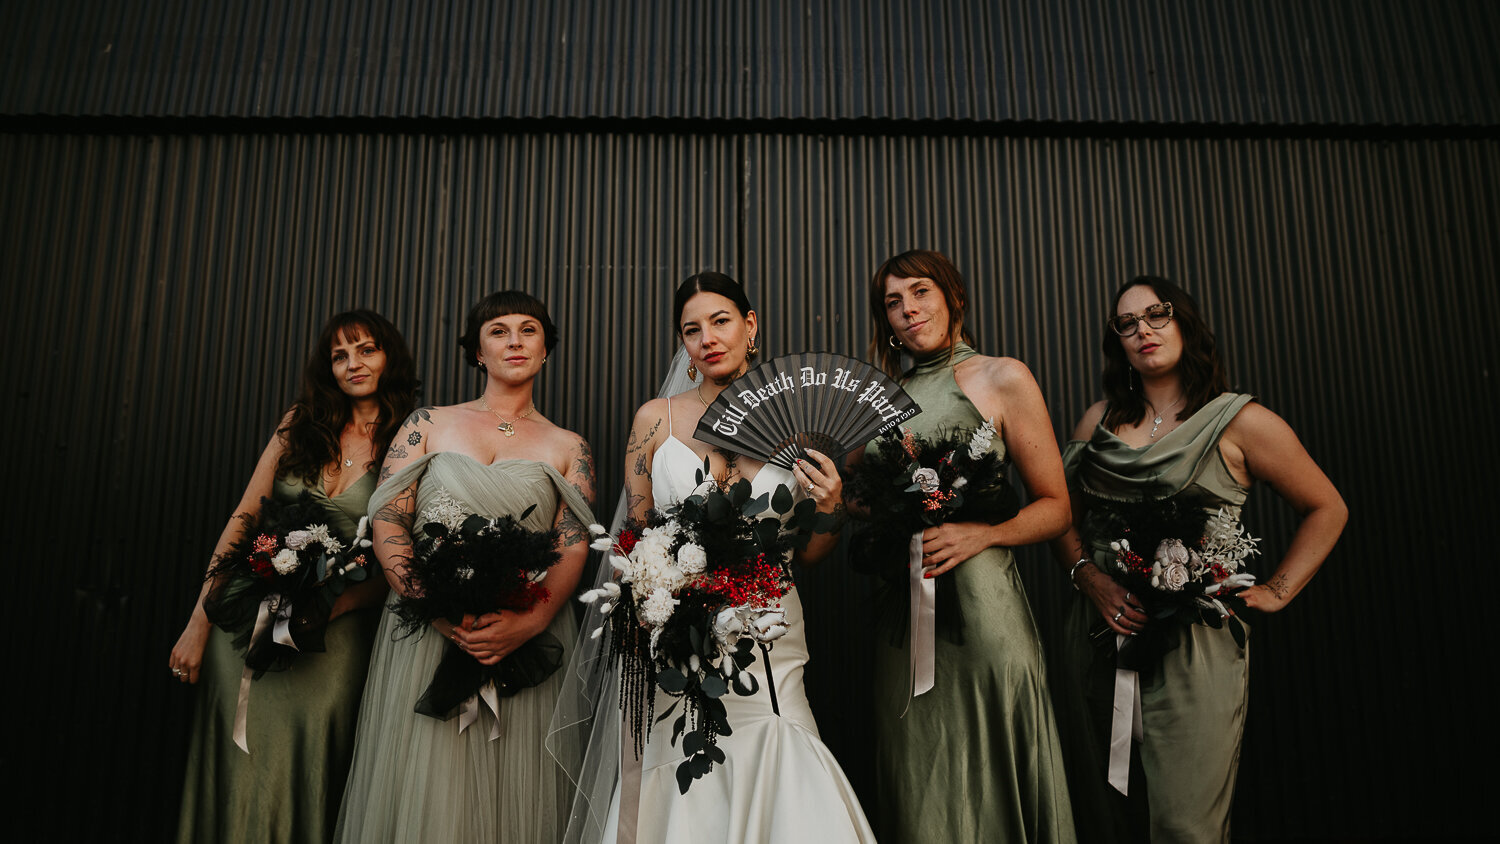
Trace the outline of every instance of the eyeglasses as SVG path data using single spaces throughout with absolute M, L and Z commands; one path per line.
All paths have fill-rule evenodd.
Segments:
M 1108 320 L 1108 326 L 1119 336 L 1132 336 L 1138 331 L 1138 323 L 1143 320 L 1153 329 L 1162 329 L 1173 319 L 1174 314 L 1172 305 L 1169 301 L 1149 306 L 1142 315 L 1128 314 L 1118 315 Z

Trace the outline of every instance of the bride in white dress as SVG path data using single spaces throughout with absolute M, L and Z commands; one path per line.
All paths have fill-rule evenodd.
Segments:
M 552 748 L 575 748 L 572 758 L 584 759 L 574 774 L 579 790 L 566 840 L 586 842 L 813 842 L 832 844 L 875 841 L 853 791 L 834 757 L 821 741 L 801 680 L 808 657 L 800 600 L 794 587 L 782 600 L 789 628 L 768 653 L 777 706 L 773 709 L 762 659 L 751 667 L 760 689 L 755 695 L 722 697 L 733 732 L 717 740 L 727 759 L 681 794 L 674 773 L 684 754 L 671 741 L 672 719 L 652 725 L 639 761 L 628 739 L 622 755 L 616 682 L 603 653 L 580 653 L 554 719 Z M 723 484 L 746 479 L 757 496 L 784 484 L 842 523 L 844 508 L 836 465 L 824 455 L 808 452 L 818 463 L 803 462 L 790 472 L 715 448 L 690 437 L 705 409 L 721 391 L 746 370 L 755 350 L 756 316 L 739 284 L 719 273 L 703 271 L 681 284 L 674 300 L 674 321 L 684 346 L 675 363 L 693 380 L 668 379 L 689 388 L 646 403 L 636 414 L 626 452 L 626 496 L 621 506 L 633 521 L 643 522 L 651 509 L 668 507 L 691 494 L 706 457 L 712 474 Z M 795 562 L 812 563 L 828 553 L 837 542 L 837 533 L 814 534 Z M 576 750 L 585 729 L 586 709 L 596 716 L 583 754 Z M 657 689 L 657 713 L 674 701 Z M 590 689 L 584 680 L 591 674 L 603 689 Z M 589 642 L 596 614 L 580 638 Z

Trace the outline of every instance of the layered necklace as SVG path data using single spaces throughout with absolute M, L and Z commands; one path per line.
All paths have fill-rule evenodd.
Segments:
M 534 403 L 530 404 L 527 410 L 510 420 L 507 420 L 487 404 L 486 396 L 482 393 L 480 400 L 482 406 L 500 421 L 496 428 L 507 437 L 515 437 L 515 423 L 531 415 L 536 409 Z
M 1165 413 L 1170 411 L 1183 401 L 1185 394 L 1181 396 L 1163 411 L 1157 411 L 1154 405 L 1148 400 L 1146 402 L 1152 409 L 1155 413 L 1152 423 L 1152 427 L 1150 433 L 1150 438 L 1154 439 L 1161 424 L 1162 424 Z

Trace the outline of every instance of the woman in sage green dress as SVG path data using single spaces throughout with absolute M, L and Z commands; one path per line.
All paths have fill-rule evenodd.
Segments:
M 533 637 L 549 631 L 571 654 L 577 628 L 569 608 L 588 548 L 595 471 L 587 441 L 542 417 L 533 403 L 533 384 L 557 341 L 556 331 L 541 301 L 515 290 L 488 295 L 470 310 L 462 343 L 467 361 L 486 375 L 479 398 L 459 405 L 419 409 L 407 419 L 387 455 L 378 488 L 370 503 L 376 550 L 396 598 L 410 588 L 404 578 L 418 521 L 436 504 L 455 501 L 461 511 L 490 517 L 513 516 L 528 530 L 558 529 L 561 560 L 548 570 L 544 583 L 551 598 L 524 612 L 500 611 L 463 619 L 457 626 L 441 619 L 417 634 L 397 637 L 400 622 L 388 603 L 380 621 L 358 727 L 355 754 L 335 839 L 350 842 L 550 842 L 560 840 L 573 788 L 562 765 L 582 748 L 557 748 L 561 761 L 544 748 L 544 738 L 563 678 L 561 670 L 537 685 L 499 699 L 496 710 L 476 701 L 478 719 L 469 724 L 463 715 L 445 721 L 413 711 L 451 642 L 480 663 L 493 666 Z
M 1222 508 L 1236 520 L 1253 480 L 1266 481 L 1303 516 L 1295 537 L 1270 578 L 1239 593 L 1250 608 L 1264 612 L 1281 610 L 1308 582 L 1335 544 L 1348 515 L 1339 494 L 1284 421 L 1246 395 L 1232 393 L 1212 335 L 1192 297 L 1165 279 L 1141 276 L 1121 287 L 1103 338 L 1105 400 L 1088 409 L 1065 452 L 1075 508 L 1074 527 L 1053 545 L 1081 596 L 1072 609 L 1060 653 L 1059 700 L 1080 839 L 1105 841 L 1200 842 L 1230 840 L 1230 813 L 1247 702 L 1249 652 L 1237 643 L 1230 629 L 1166 622 L 1167 649 L 1156 669 L 1116 674 L 1116 647 L 1151 624 L 1139 600 L 1105 572 L 1110 549 L 1098 501 L 1140 502 L 1172 499 L 1216 513 Z
M 211 584 L 205 580 L 188 623 L 170 654 L 169 669 L 181 683 L 200 683 L 178 829 L 179 842 L 325 842 L 331 835 L 353 748 L 355 721 L 380 603 L 387 589 L 379 577 L 347 589 L 334 603 L 322 653 L 301 653 L 286 671 L 269 671 L 248 685 L 245 753 L 233 741 L 244 662 L 232 645 L 233 635 L 210 625 L 203 605 Z M 375 470 L 398 425 L 414 406 L 417 386 L 412 358 L 400 333 L 385 318 L 368 310 L 338 313 L 324 327 L 307 361 L 298 398 L 263 452 L 237 509 L 218 541 L 214 556 L 222 554 L 241 536 L 245 517 L 258 515 L 263 497 L 288 505 L 307 492 L 326 514 L 328 528 L 348 546 L 375 488 Z
M 933 644 L 934 688 L 914 698 L 911 644 L 892 645 L 890 635 L 876 635 L 875 706 L 877 780 L 876 825 L 880 840 L 907 842 L 994 841 L 1073 841 L 1073 821 L 1039 635 L 1009 547 L 1053 539 L 1068 527 L 1068 505 L 1062 463 L 1045 403 L 1030 370 L 1017 359 L 977 355 L 963 322 L 968 299 L 960 273 L 941 253 L 915 250 L 891 258 L 876 271 L 869 286 L 873 333 L 871 352 L 890 374 L 897 375 L 900 350 L 915 356 L 916 366 L 904 374 L 903 387 L 923 410 L 904 427 L 922 435 L 976 428 L 991 419 L 998 432 L 990 447 L 1011 459 L 1030 493 L 1030 502 L 1013 518 L 1000 524 L 946 523 L 923 531 L 922 555 L 927 577 L 951 578 L 963 620 L 961 637 L 945 635 L 943 591 L 937 603 L 938 633 Z

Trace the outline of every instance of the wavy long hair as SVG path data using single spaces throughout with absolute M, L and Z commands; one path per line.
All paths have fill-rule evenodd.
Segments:
M 1172 303 L 1173 317 L 1183 338 L 1183 352 L 1177 367 L 1186 399 L 1178 418 L 1187 418 L 1222 393 L 1230 390 L 1228 373 L 1217 347 L 1215 335 L 1209 327 L 1196 300 L 1183 289 L 1163 277 L 1144 275 L 1133 278 L 1118 290 L 1110 309 L 1111 318 L 1117 313 L 1120 299 L 1131 288 L 1142 285 L 1150 287 L 1160 301 Z M 1103 421 L 1105 428 L 1111 431 L 1140 422 L 1147 414 L 1144 393 L 1139 387 L 1139 377 L 1130 366 L 1121 339 L 1107 323 L 1103 326 L 1102 349 L 1104 356 L 1103 383 L 1107 406 Z
M 885 308 L 886 282 L 887 277 L 931 279 L 942 294 L 949 314 L 948 336 L 950 341 L 949 354 L 951 358 L 956 338 L 973 346 L 975 341 L 965 322 L 968 300 L 963 277 L 952 262 L 941 252 L 917 249 L 904 252 L 888 259 L 877 268 L 868 285 L 870 313 L 872 332 L 867 356 L 876 361 L 887 374 L 894 378 L 901 376 L 900 348 L 892 345 L 895 335 Z
M 286 446 L 277 464 L 277 476 L 297 476 L 310 485 L 317 483 L 324 467 L 339 460 L 341 434 L 352 418 L 352 405 L 332 374 L 331 351 L 336 340 L 351 341 L 362 333 L 367 333 L 386 356 L 385 367 L 378 380 L 376 398 L 380 409 L 373 434 L 372 461 L 365 466 L 369 471 L 378 466 L 402 422 L 414 409 L 421 382 L 416 378 L 413 358 L 401 333 L 386 318 L 369 309 L 356 309 L 334 315 L 325 323 L 304 365 L 301 383 L 287 423 L 278 432 Z

